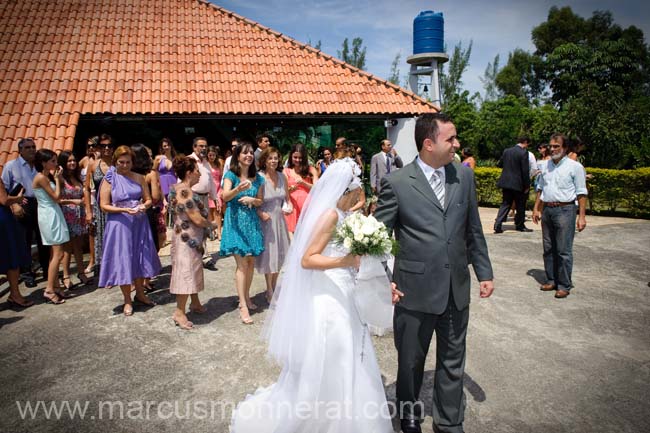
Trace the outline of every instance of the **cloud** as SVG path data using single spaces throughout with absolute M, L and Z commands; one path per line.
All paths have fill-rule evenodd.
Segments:
M 216 0 L 217 4 L 305 43 L 322 41 L 322 51 L 335 56 L 345 38 L 362 37 L 367 50 L 366 70 L 384 79 L 389 75 L 391 64 L 397 53 L 401 52 L 401 77 L 410 69 L 405 58 L 412 53 L 412 32 L 413 20 L 421 10 L 443 11 L 445 21 L 445 39 L 449 53 L 460 40 L 465 48 L 473 40 L 473 49 L 469 68 L 463 78 L 466 88 L 473 92 L 483 90 L 479 78 L 496 54 L 500 54 L 502 65 L 507 59 L 507 54 L 516 48 L 532 51 L 531 30 L 546 19 L 550 8 L 556 4 L 560 7 L 568 5 L 580 16 L 589 17 L 594 10 L 611 10 L 616 23 L 625 27 L 633 24 L 642 29 L 645 35 L 650 35 L 650 3 L 636 0 L 573 0 L 559 3 L 555 0 L 521 1 L 513 0 L 495 0 L 488 2 L 477 0 L 441 0 L 434 2 L 415 0 L 359 0 L 355 2 L 339 0 L 308 1 L 282 0 Z

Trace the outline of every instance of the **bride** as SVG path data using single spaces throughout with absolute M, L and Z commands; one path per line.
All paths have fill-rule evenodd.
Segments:
M 361 184 L 355 173 L 356 164 L 350 159 L 334 162 L 312 189 L 299 220 L 278 289 L 275 293 L 263 334 L 269 345 L 269 354 L 283 367 L 277 382 L 266 388 L 260 388 L 238 405 L 232 416 L 231 433 L 250 433 L 269 432 L 280 433 L 307 432 L 322 433 L 393 432 L 390 415 L 371 339 L 356 310 L 352 293 L 360 257 L 349 254 L 345 249 L 334 244 L 332 234 L 337 225 L 346 217 L 350 208 L 358 201 Z

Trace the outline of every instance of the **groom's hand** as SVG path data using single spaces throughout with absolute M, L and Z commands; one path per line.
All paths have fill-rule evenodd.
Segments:
M 490 297 L 494 290 L 494 285 L 492 280 L 487 280 L 489 281 L 481 281 L 480 284 L 480 297 L 482 298 L 486 298 Z
M 399 302 L 404 295 L 401 291 L 397 290 L 397 285 L 393 282 L 392 281 L 391 286 L 392 304 L 394 305 Z

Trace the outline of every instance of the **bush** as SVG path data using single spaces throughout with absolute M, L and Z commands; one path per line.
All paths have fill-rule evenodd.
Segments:
M 650 167 L 633 170 L 622 170 L 591 168 L 585 169 L 592 177 L 587 181 L 588 191 L 588 213 L 593 214 L 632 216 L 650 219 Z M 502 198 L 502 192 L 496 185 L 501 173 L 501 168 L 476 167 L 475 173 L 477 188 L 477 193 L 479 204 L 485 206 L 500 206 Z M 527 205 L 529 209 L 534 205 L 535 195 L 531 192 Z

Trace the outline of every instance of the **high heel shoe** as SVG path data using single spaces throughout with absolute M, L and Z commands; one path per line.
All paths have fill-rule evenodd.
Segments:
M 43 293 L 43 297 L 48 301 L 46 302 L 51 303 L 56 305 L 60 304 L 65 303 L 65 299 L 61 299 L 57 293 L 53 291 L 50 292 L 46 291 Z
M 180 329 L 188 330 L 188 331 L 193 329 L 193 324 L 191 321 L 187 320 L 184 322 L 179 321 L 179 320 L 173 317 L 172 316 L 172 320 L 175 324 L 175 326 L 182 328 Z
M 61 278 L 61 283 L 66 290 L 71 290 L 74 286 L 71 282 L 70 276 L 65 276 Z M 66 283 L 67 280 L 67 285 Z
M 247 307 L 245 306 L 239 306 L 239 312 L 240 318 L 243 324 L 249 325 L 254 323 L 253 319 L 251 318 Z M 244 313 L 245 310 L 245 315 Z
M 251 302 L 250 304 L 247 304 L 247 308 L 250 310 L 254 311 L 258 309 L 259 307 L 255 304 Z
M 93 282 L 93 279 L 88 277 L 87 277 L 85 272 L 81 273 L 78 273 L 76 277 L 80 280 L 83 285 L 87 285 Z
M 199 307 L 190 306 L 189 310 L 194 313 L 201 314 L 203 314 L 207 312 L 207 309 L 202 305 L 197 306 Z
M 17 301 L 10 297 L 7 298 L 7 303 L 11 306 L 21 308 L 27 308 L 35 304 L 33 303 L 35 302 L 25 300 L 25 302 L 21 303 Z
M 124 316 L 128 317 L 133 315 L 133 308 L 131 304 L 124 304 L 123 311 Z

